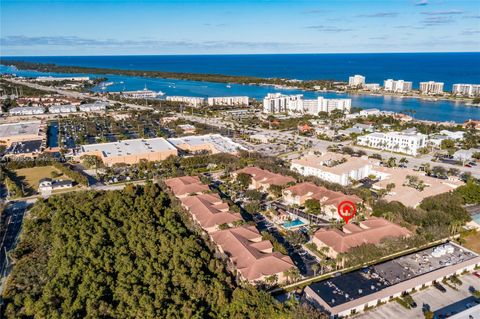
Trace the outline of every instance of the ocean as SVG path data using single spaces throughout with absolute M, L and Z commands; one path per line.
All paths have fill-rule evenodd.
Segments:
M 442 81 L 446 83 L 446 91 L 454 83 L 469 83 L 480 84 L 480 53 L 425 53 L 405 54 L 316 54 L 294 55 L 235 55 L 167 56 L 53 57 L 16 57 L 11 59 L 67 65 L 120 69 L 149 70 L 198 73 L 213 73 L 233 75 L 246 75 L 262 77 L 277 77 L 301 79 L 322 79 L 347 80 L 349 75 L 358 74 L 366 75 L 367 83 L 377 82 L 383 84 L 383 80 L 387 78 L 410 80 L 417 86 L 419 81 L 430 80 Z M 412 98 L 402 98 L 398 97 L 344 94 L 303 91 L 291 89 L 279 89 L 268 86 L 260 86 L 232 84 L 228 87 L 225 83 L 218 83 L 106 75 L 113 84 L 107 87 L 107 91 L 137 90 L 145 88 L 163 92 L 168 95 L 202 96 L 200 97 L 243 95 L 260 100 L 268 93 L 303 94 L 307 99 L 322 96 L 329 98 L 351 98 L 353 107 L 374 108 L 397 112 L 408 110 L 415 110 L 415 118 L 424 120 L 464 122 L 469 119 L 480 119 L 480 108 L 469 106 L 459 102 L 447 101 L 429 101 Z M 47 75 L 62 76 L 66 74 L 16 70 L 0 65 L 0 73 L 14 73 L 20 76 L 34 77 Z
M 366 76 L 367 83 L 379 83 L 383 85 L 383 80 L 391 78 L 413 81 L 414 87 L 418 87 L 418 82 L 430 80 L 444 82 L 446 90 L 450 90 L 453 83 L 480 83 L 480 52 L 474 53 L 394 53 L 350 54 L 297 54 L 233 55 L 172 55 L 150 56 L 63 56 L 41 57 L 4 57 L 34 62 L 52 63 L 64 65 L 137 70 L 146 70 L 234 75 L 246 75 L 260 77 L 275 77 L 306 80 L 311 79 L 327 79 L 343 81 L 347 81 L 350 75 L 359 74 Z

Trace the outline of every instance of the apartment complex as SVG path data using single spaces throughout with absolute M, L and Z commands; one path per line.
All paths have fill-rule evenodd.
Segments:
M 251 184 L 249 185 L 249 189 L 256 189 L 262 191 L 268 191 L 271 185 L 280 186 L 284 186 L 290 183 L 295 183 L 295 178 L 291 177 L 273 173 L 267 170 L 264 170 L 257 167 L 246 167 L 232 173 L 232 175 L 235 179 L 240 173 L 248 174 L 251 178 Z
M 177 198 L 181 199 L 187 196 L 197 195 L 209 191 L 208 185 L 202 183 L 197 176 L 182 176 L 184 177 L 179 177 L 168 179 L 164 181 L 165 183 L 170 189 Z
M 326 181 L 339 184 L 343 186 L 347 186 L 353 181 L 361 180 L 369 175 L 372 167 L 368 159 L 349 156 L 330 152 L 326 152 L 325 154 L 319 155 L 310 154 L 291 161 L 291 169 L 299 173 L 304 176 L 314 176 Z
M 303 109 L 303 95 L 300 94 L 296 95 L 286 95 L 279 93 L 268 93 L 266 97 L 264 98 L 263 103 L 263 112 L 268 114 L 271 113 L 286 113 L 290 110 L 299 110 Z
M 452 93 L 458 95 L 473 97 L 474 96 L 480 95 L 480 84 L 454 84 L 452 88 Z
M 203 105 L 205 103 L 205 99 L 201 97 L 180 96 L 167 96 L 166 99 L 168 101 L 184 103 L 187 105 L 194 107 L 198 107 Z
M 412 90 L 412 82 L 409 81 L 389 79 L 384 81 L 384 90 L 386 91 L 398 93 L 403 93 L 408 92 Z
M 420 82 L 420 92 L 424 94 L 441 94 L 443 93 L 444 83 L 442 82 L 429 81 L 427 82 Z
M 237 106 L 248 106 L 249 104 L 249 97 L 247 96 L 228 96 L 224 97 L 209 97 L 206 103 L 210 106 L 218 105 Z
M 285 95 L 278 93 L 270 93 L 264 98 L 263 111 L 265 113 L 278 113 L 301 114 L 305 114 L 318 115 L 319 112 L 325 112 L 330 113 L 335 110 L 339 110 L 343 112 L 349 112 L 351 108 L 351 99 L 327 99 L 323 97 L 319 97 L 316 99 L 304 99 L 302 95 Z
M 365 77 L 361 75 L 353 75 L 355 76 L 350 76 L 349 79 L 348 85 L 352 87 L 362 86 L 362 88 L 365 84 Z
M 79 110 L 82 112 L 91 112 L 106 111 L 107 107 L 109 104 L 110 103 L 106 102 L 97 101 L 93 103 L 87 103 L 79 105 Z
M 268 240 L 264 240 L 255 226 L 241 225 L 243 221 L 240 214 L 230 211 L 228 203 L 222 201 L 217 194 L 207 193 L 209 186 L 204 184 L 195 176 L 185 176 L 165 180 L 165 184 L 170 188 L 173 193 L 181 202 L 183 207 L 192 215 L 192 219 L 206 232 L 216 247 L 217 252 L 221 254 L 228 262 L 228 269 L 237 275 L 238 279 L 254 284 L 265 283 L 267 279 L 274 278 L 276 282 L 282 283 L 287 279 L 284 273 L 296 267 L 290 257 L 274 251 L 272 243 Z
M 240 214 L 230 211 L 228 203 L 222 201 L 217 194 L 199 194 L 192 196 L 188 196 L 181 199 L 182 206 L 188 211 L 190 212 L 194 220 L 202 229 L 208 233 L 211 233 L 220 230 L 220 227 L 224 225 L 232 227 L 236 224 L 234 223 L 242 222 L 243 220 Z
M 363 202 L 360 198 L 354 195 L 346 195 L 340 192 L 335 192 L 308 182 L 300 183 L 282 190 L 283 201 L 288 205 L 294 205 L 303 206 L 307 200 L 313 199 L 319 201 L 321 205 L 322 213 L 328 219 L 340 220 L 341 219 L 337 213 L 338 205 L 344 201 L 350 201 L 357 204 Z
M 480 256 L 457 244 L 450 242 L 397 258 L 336 277 L 312 284 L 306 287 L 304 291 L 306 299 L 318 307 L 329 312 L 332 318 L 349 317 L 362 312 L 366 309 L 391 301 L 405 293 L 421 290 L 448 277 L 471 271 L 480 265 Z
M 118 163 L 135 164 L 141 160 L 154 161 L 163 160 L 170 156 L 177 156 L 177 149 L 163 138 L 153 138 L 151 139 L 136 139 L 124 140 L 116 142 L 85 145 L 81 146 L 81 150 L 78 157 L 85 155 L 95 155 L 99 157 L 107 167 Z
M 345 224 L 341 231 L 336 228 L 326 229 L 321 229 L 316 232 L 312 238 L 312 242 L 315 243 L 318 249 L 324 248 L 324 247 L 328 249 L 326 255 L 334 259 L 340 254 L 348 252 L 351 249 L 366 244 L 377 244 L 389 237 L 407 237 L 411 235 L 411 232 L 404 228 L 381 218 L 372 217 L 368 219 L 360 222 L 357 225 L 353 223 Z
M 48 110 L 50 114 L 51 113 L 55 114 L 66 113 L 72 113 L 77 112 L 77 107 L 74 105 L 52 105 L 54 106 L 50 106 Z
M 272 243 L 268 240 L 264 240 L 262 236 L 254 226 L 242 226 L 218 231 L 211 234 L 212 241 L 216 244 L 219 251 L 229 257 L 229 260 L 237 271 L 240 278 L 253 284 L 261 283 L 266 281 L 268 277 L 274 276 L 279 284 L 286 281 L 285 272 L 296 267 L 290 257 L 277 252 L 273 252 L 273 248 Z
M 16 107 L 12 108 L 9 110 L 9 114 L 13 116 L 28 115 L 38 115 L 46 113 L 44 108 L 40 106 L 32 107 L 24 106 L 26 107 Z
M 411 133 L 403 131 L 402 132 L 373 133 L 366 135 L 357 137 L 357 144 L 363 146 L 371 147 L 373 148 L 403 153 L 414 156 L 418 154 L 419 149 L 426 146 L 426 142 L 427 136 L 420 133 Z

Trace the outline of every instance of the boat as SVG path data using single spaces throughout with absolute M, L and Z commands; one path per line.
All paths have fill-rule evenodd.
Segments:
M 231 88 L 231 85 L 227 84 L 229 85 L 226 85 L 227 88 Z

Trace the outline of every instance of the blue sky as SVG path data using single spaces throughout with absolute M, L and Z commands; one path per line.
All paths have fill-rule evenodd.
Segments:
M 233 53 L 319 53 L 342 52 L 445 52 L 480 51 L 480 0 L 341 0 L 333 1 L 271 0 L 243 1 L 239 0 L 169 1 L 140 0 L 94 1 L 43 1 L 1 0 L 0 17 L 0 54 L 4 56 L 13 55 L 117 55 L 140 54 L 210 54 Z

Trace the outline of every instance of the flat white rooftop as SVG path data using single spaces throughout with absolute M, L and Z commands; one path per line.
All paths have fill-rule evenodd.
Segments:
M 233 141 L 229 138 L 223 136 L 219 134 L 206 134 L 208 135 L 193 136 L 173 138 L 167 140 L 175 146 L 179 146 L 183 144 L 187 144 L 193 147 L 208 144 L 212 145 L 218 152 L 225 153 L 237 153 L 238 149 L 245 150 L 245 148 L 239 144 Z
M 94 144 L 82 146 L 82 152 L 102 152 L 104 157 L 112 157 L 125 156 L 139 154 L 145 154 L 150 153 L 168 151 L 175 150 L 177 149 L 163 138 L 153 138 L 151 139 L 134 139 L 118 141 L 118 142 Z
M 5 124 L 0 125 L 0 138 L 23 135 L 34 135 L 39 134 L 41 122 L 39 121 L 30 121 L 26 122 L 22 122 Z

